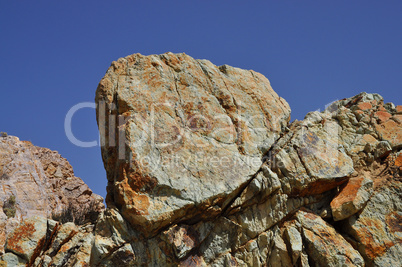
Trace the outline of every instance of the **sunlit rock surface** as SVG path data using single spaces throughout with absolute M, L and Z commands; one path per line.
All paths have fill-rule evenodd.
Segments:
M 137 54 L 120 59 L 113 63 L 100 83 L 96 94 L 98 124 L 102 139 L 102 154 L 108 177 L 108 208 L 99 215 L 96 222 L 78 226 L 35 217 L 25 221 L 8 236 L 6 253 L 1 256 L 0 266 L 25 266 L 28 262 L 34 266 L 399 266 L 402 255 L 402 182 L 401 121 L 402 107 L 383 102 L 381 95 L 364 93 L 329 104 L 325 110 L 310 112 L 303 121 L 289 122 L 290 107 L 271 88 L 267 79 L 260 74 L 227 66 L 217 67 L 205 60 L 195 60 L 184 54 L 168 54 L 145 56 Z M 14 244 L 24 244 L 28 233 L 33 241 L 19 252 Z M 34 230 L 25 234 L 24 227 L 31 222 Z M 178 165 L 165 164 L 174 159 Z M 222 158 L 228 165 L 219 165 Z M 215 160 L 201 162 L 205 158 Z
M 6 235 L 12 231 L 22 220 L 34 216 L 41 216 L 47 218 L 51 218 L 52 214 L 57 214 L 61 213 L 69 207 L 78 210 L 89 210 L 93 209 L 100 212 L 103 208 L 103 198 L 93 193 L 85 183 L 79 178 L 75 176 L 71 165 L 55 151 L 45 148 L 38 147 L 33 145 L 27 141 L 21 141 L 15 136 L 0 137 L 0 227 L 2 230 L 0 233 L 0 252 L 4 251 L 4 246 Z
M 262 155 L 278 138 L 290 119 L 290 109 L 287 103 L 273 91 L 268 80 L 262 75 L 256 72 L 231 67 L 226 65 L 218 67 L 206 60 L 196 60 L 184 54 L 167 53 L 162 55 L 143 56 L 139 54 L 132 55 L 114 62 L 100 83 L 96 95 L 96 101 L 98 105 L 98 121 L 103 143 L 102 153 L 109 180 L 107 202 L 112 202 L 119 207 L 125 218 L 148 235 L 152 235 L 162 228 L 174 222 L 187 220 L 198 221 L 206 215 L 219 214 L 253 177 L 261 166 Z M 115 138 L 111 140 L 111 134 L 116 134 Z M 115 122 L 114 128 L 109 127 Z

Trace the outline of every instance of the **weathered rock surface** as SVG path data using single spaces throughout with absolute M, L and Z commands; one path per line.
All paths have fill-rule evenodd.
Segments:
M 364 262 L 362 256 L 333 228 L 318 216 L 308 212 L 299 211 L 296 215 L 297 220 L 301 225 L 303 239 L 305 243 L 305 249 L 312 262 L 319 266 L 364 266 Z
M 383 103 L 381 95 L 364 93 L 332 103 L 324 112 L 310 112 L 304 120 L 289 124 L 289 109 L 285 101 L 275 94 L 264 77 L 252 71 L 245 71 L 227 66 L 217 67 L 206 61 L 195 60 L 186 55 L 169 53 L 157 56 L 132 55 L 113 63 L 97 89 L 98 121 L 103 144 L 102 154 L 108 177 L 108 209 L 101 213 L 96 223 L 78 226 L 69 223 L 61 225 L 48 219 L 45 241 L 34 243 L 35 248 L 19 253 L 7 245 L 6 252 L 0 259 L 0 265 L 13 266 L 30 262 L 34 266 L 399 266 L 402 255 L 402 196 L 401 107 Z M 18 245 L 25 240 L 17 234 L 24 228 L 23 224 L 12 233 Z M 44 232 L 40 226 L 39 220 L 36 224 L 38 233 Z M 224 157 L 227 165 L 217 164 Z M 198 159 L 216 159 L 203 163 Z M 259 115 L 244 123 L 242 121 L 255 115 Z M 174 159 L 178 165 L 168 165 Z M 257 159 L 252 165 L 250 159 Z
M 268 80 L 257 72 L 238 69 L 226 65 L 218 67 L 206 60 L 196 60 L 184 54 L 167 53 L 162 55 L 143 56 L 139 54 L 132 55 L 114 62 L 100 83 L 96 95 L 96 101 L 99 105 L 98 112 L 98 121 L 103 143 L 102 153 L 109 180 L 107 201 L 119 207 L 124 217 L 132 224 L 142 229 L 145 234 L 152 235 L 162 228 L 174 222 L 189 220 L 200 220 L 206 214 L 220 214 L 232 199 L 250 180 L 260 167 L 263 152 L 275 142 L 290 119 L 290 109 L 287 103 L 273 91 Z M 118 136 L 119 143 L 114 139 L 110 139 L 110 133 L 122 134 Z M 111 120 L 122 121 L 111 128 Z
M 367 202 L 371 196 L 373 183 L 371 179 L 366 178 L 362 177 L 352 177 L 342 188 L 337 196 L 330 202 L 333 217 L 335 221 L 343 220 L 343 219 L 347 218 L 361 210 Z
M 73 169 L 66 159 L 62 158 L 56 151 L 52 151 L 46 148 L 37 147 L 26 141 L 20 141 L 17 137 L 11 136 L 0 137 L 0 227 L 2 230 L 0 234 L 0 252 L 4 251 L 4 247 L 6 235 L 12 231 L 23 219 L 35 216 L 41 216 L 46 218 L 50 218 L 54 214 L 60 213 L 70 207 L 81 210 L 90 208 L 99 211 L 103 209 L 103 199 L 99 195 L 93 194 L 87 185 L 79 178 L 74 176 Z M 14 200 L 10 203 L 10 198 Z
M 365 208 L 358 215 L 354 215 L 343 222 L 343 229 L 349 234 L 352 239 L 352 243 L 354 244 L 365 259 L 368 266 L 397 266 L 401 264 L 402 246 L 402 187 L 400 181 L 388 180 L 378 188 L 368 202 Z

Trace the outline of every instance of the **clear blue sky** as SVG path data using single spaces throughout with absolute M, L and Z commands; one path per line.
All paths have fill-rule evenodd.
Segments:
M 36 145 L 59 151 L 73 165 L 76 175 L 82 178 L 96 193 L 105 196 L 106 179 L 99 147 L 81 148 L 69 143 L 64 131 L 64 119 L 67 112 L 73 105 L 82 102 L 93 102 L 97 85 L 112 61 L 132 53 L 155 54 L 167 52 L 184 52 L 195 58 L 209 59 L 217 65 L 227 64 L 242 68 L 255 70 L 267 76 L 276 92 L 288 101 L 292 109 L 292 118 L 302 119 L 307 112 L 317 109 L 334 100 L 352 96 L 362 91 L 377 92 L 384 96 L 386 102 L 401 104 L 402 76 L 402 1 L 190 1 L 39 1 L 0 1 L 0 53 L 1 103 L 0 130 L 32 142 Z M 73 118 L 73 131 L 78 138 L 85 141 L 96 140 L 98 134 L 94 110 L 89 108 L 78 111 Z

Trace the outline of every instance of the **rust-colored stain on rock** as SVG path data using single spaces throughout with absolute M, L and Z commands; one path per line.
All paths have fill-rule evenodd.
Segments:
M 401 232 L 402 234 L 402 217 L 399 213 L 395 212 L 389 213 L 386 217 L 385 221 L 391 232 Z
M 24 254 L 24 251 L 21 246 L 21 242 L 23 242 L 27 240 L 34 234 L 36 230 L 34 224 L 32 223 L 26 222 L 22 224 L 8 237 L 7 246 L 7 248 L 14 251 L 18 253 Z
M 119 184 L 117 188 L 119 189 L 116 194 L 116 200 L 115 198 L 116 203 L 120 205 L 127 204 L 131 206 L 131 208 L 129 208 L 131 214 L 134 215 L 147 215 L 149 214 L 148 209 L 150 205 L 149 200 L 149 198 L 145 195 L 137 192 L 132 189 L 127 182 L 127 178 L 121 183 Z
M 394 243 L 387 238 L 385 233 L 384 227 L 384 223 L 377 219 L 360 218 L 360 222 L 366 227 L 361 227 L 357 233 L 358 238 L 359 237 L 360 241 L 365 247 L 365 253 L 370 259 L 374 259 L 382 255 L 386 252 L 388 248 L 394 246 Z M 382 240 L 378 240 L 378 239 L 375 235 L 379 235 L 384 238 Z
M 335 188 L 340 185 L 341 185 L 345 182 L 347 178 L 340 178 L 336 179 L 332 179 L 328 181 L 318 180 L 310 183 L 307 188 L 300 191 L 296 191 L 291 194 L 295 196 L 300 196 L 302 197 L 310 195 L 317 195 Z
M 368 102 L 363 102 L 359 104 L 358 103 L 358 108 L 361 110 L 367 110 L 372 109 L 372 105 Z
M 376 125 L 376 129 L 383 139 L 389 141 L 392 147 L 393 146 L 400 146 L 402 143 L 402 124 L 398 123 L 393 120 L 389 120 L 379 125 Z
M 401 168 L 402 166 L 402 153 L 398 154 L 400 155 L 395 159 L 394 165 Z
M 378 111 L 374 114 L 376 115 L 374 116 L 378 118 L 380 122 L 385 122 L 391 118 L 393 116 L 387 112 L 383 111 Z
M 355 198 L 359 190 L 364 179 L 363 177 L 358 177 L 360 178 L 350 178 L 340 191 L 338 195 L 333 199 L 331 203 L 331 207 L 336 208 L 338 208 L 342 205 L 347 202 L 352 202 Z

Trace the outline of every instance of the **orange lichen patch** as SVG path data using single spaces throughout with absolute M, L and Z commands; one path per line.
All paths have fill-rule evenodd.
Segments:
M 158 184 L 157 179 L 144 174 L 140 174 L 137 169 L 137 171 L 132 168 L 131 168 L 129 164 L 122 164 L 119 166 L 120 168 L 119 176 L 124 179 L 124 185 L 128 184 L 131 189 L 135 192 L 149 192 Z
M 365 253 L 370 259 L 374 259 L 384 254 L 388 249 L 395 244 L 389 240 L 384 230 L 384 223 L 377 219 L 361 218 L 360 217 L 359 222 L 363 224 L 356 232 L 359 238 L 360 242 L 364 245 L 365 249 Z M 382 237 L 381 242 L 378 237 L 378 236 Z
M 102 78 L 102 79 L 98 85 L 97 89 L 98 93 L 105 97 L 108 96 L 109 92 L 113 87 L 113 83 L 107 78 Z
M 178 55 L 171 54 L 169 57 L 165 57 L 163 58 L 163 62 L 167 65 L 171 67 L 176 71 L 180 71 L 181 66 L 180 63 L 180 58 L 178 58 Z
M 385 221 L 391 232 L 402 232 L 402 217 L 399 213 L 395 212 L 392 212 L 386 216 Z M 397 236 L 396 234 L 395 236 Z
M 358 108 L 361 110 L 367 110 L 372 109 L 372 105 L 368 102 L 361 102 L 363 103 L 359 103 Z
M 381 123 L 384 122 L 388 121 L 392 116 L 391 114 L 385 111 L 378 111 L 375 113 L 375 117 L 378 118 L 378 119 Z
M 402 129 L 401 124 L 398 123 L 393 120 L 388 120 L 380 125 L 376 125 L 376 129 L 383 139 L 388 141 L 390 142 L 392 146 L 396 146 L 402 144 Z
M 358 177 L 360 178 L 350 178 L 349 180 L 343 187 L 337 196 L 332 200 L 331 204 L 331 208 L 336 209 L 342 206 L 344 203 L 353 201 L 357 195 L 358 191 L 359 190 L 364 179 L 363 177 Z
M 394 165 L 398 167 L 402 167 L 402 153 L 398 154 L 400 155 L 395 159 Z
M 24 250 L 22 249 L 21 244 L 24 241 L 29 240 L 30 236 L 32 236 L 35 232 L 36 231 L 35 227 L 33 223 L 25 222 L 26 223 L 22 223 L 19 227 L 14 230 L 11 235 L 9 235 L 7 243 L 7 248 L 18 253 L 24 254 Z
M 59 251 L 59 253 L 63 253 L 67 252 L 70 248 L 71 247 L 69 243 L 65 243 L 67 244 L 62 245 Z
M 117 186 L 117 193 L 115 197 L 116 204 L 123 206 L 129 207 L 130 213 L 132 213 L 132 215 L 147 215 L 149 214 L 148 209 L 150 205 L 150 203 L 149 198 L 145 195 L 136 192 L 132 190 L 132 189 L 127 182 L 126 178 L 124 181 Z
M 327 180 L 319 180 L 312 182 L 311 182 L 307 188 L 300 191 L 296 191 L 292 192 L 291 196 L 298 196 L 302 197 L 310 195 L 317 195 L 330 190 L 344 183 L 346 183 L 345 182 L 347 178 L 339 178 L 337 179 L 333 179 L 329 181 Z

